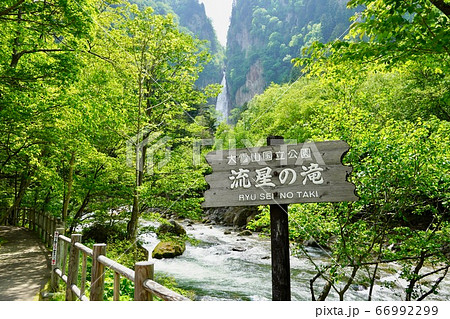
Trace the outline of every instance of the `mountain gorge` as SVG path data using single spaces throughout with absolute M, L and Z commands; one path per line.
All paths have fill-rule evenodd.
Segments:
M 226 62 L 227 77 L 229 88 L 229 96 L 232 108 L 239 107 L 249 101 L 254 95 L 262 93 L 270 83 L 286 83 L 298 77 L 292 67 L 291 59 L 301 55 L 304 48 L 316 41 L 326 42 L 341 36 L 347 29 L 350 23 L 349 19 L 355 12 L 346 8 L 347 0 L 237 0 L 234 4 L 227 41 Z
M 327 42 L 342 36 L 347 30 L 350 23 L 349 18 L 354 14 L 354 10 L 346 9 L 347 0 L 234 0 L 227 40 L 227 49 L 223 48 L 218 41 L 211 21 L 206 14 L 204 5 L 197 0 L 130 0 L 140 6 L 152 6 L 157 14 L 173 14 L 183 30 L 201 39 L 206 41 L 213 59 L 205 68 L 197 82 L 200 88 L 212 83 L 221 83 L 224 68 L 226 72 L 228 106 L 228 114 L 232 109 L 242 107 L 256 95 L 262 93 L 272 82 L 280 84 L 295 80 L 299 75 L 299 70 L 293 67 L 291 60 L 303 54 L 302 50 L 316 41 Z
M 197 0 L 129 0 L 129 2 L 137 5 L 141 8 L 146 7 L 152 7 L 156 14 L 166 15 L 172 14 L 175 20 L 179 25 L 182 31 L 186 32 L 204 41 L 212 56 L 212 60 L 207 64 L 196 83 L 200 87 L 204 87 L 210 84 L 217 83 L 221 83 L 223 75 L 224 59 L 224 49 L 217 39 L 216 34 L 210 19 L 207 17 L 204 5 Z

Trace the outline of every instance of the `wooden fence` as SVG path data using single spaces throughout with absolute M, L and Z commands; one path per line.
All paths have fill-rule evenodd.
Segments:
M 92 249 L 81 243 L 82 234 L 72 234 L 70 239 L 64 235 L 64 229 L 60 219 L 50 215 L 38 213 L 34 209 L 22 208 L 13 214 L 9 219 L 12 225 L 25 227 L 37 233 L 48 248 L 52 246 L 52 262 L 51 285 L 52 291 L 57 291 L 61 280 L 66 284 L 65 299 L 71 301 L 78 299 L 82 301 L 99 301 L 103 300 L 105 281 L 105 269 L 111 269 L 114 273 L 113 301 L 118 301 L 120 297 L 120 282 L 121 276 L 134 283 L 134 301 L 152 301 L 154 294 L 163 300 L 172 301 L 188 301 L 191 300 L 153 281 L 154 271 L 154 265 L 152 261 L 137 262 L 134 271 L 106 257 L 106 244 L 94 244 Z M 86 294 L 88 263 L 88 258 L 91 258 L 91 276 L 89 298 Z M 80 256 L 81 254 L 81 274 L 79 274 Z
M 139 262 L 135 264 L 135 269 L 132 270 L 106 257 L 106 244 L 94 244 L 93 249 L 89 248 L 81 243 L 81 234 L 72 234 L 71 238 L 57 234 L 64 229 L 58 229 L 54 241 L 52 259 L 52 288 L 55 292 L 58 288 L 60 278 L 66 285 L 66 300 L 71 301 L 78 299 L 84 301 L 99 301 L 103 300 L 103 296 L 105 279 L 105 271 L 107 267 L 114 272 L 114 277 L 113 300 L 118 302 L 120 295 L 120 280 L 122 276 L 133 282 L 135 287 L 134 292 L 134 300 L 139 301 L 149 301 L 153 300 L 153 295 L 160 297 L 162 300 L 175 301 L 188 301 L 189 299 L 153 281 L 154 269 L 154 265 L 152 261 Z M 87 278 L 88 258 L 92 260 L 91 272 L 90 289 L 89 298 L 85 294 Z M 82 258 L 81 263 L 81 275 L 79 274 L 80 254 Z
M 29 229 L 37 233 L 47 247 L 51 247 L 53 240 L 53 235 L 56 229 L 62 226 L 61 219 L 47 213 L 43 213 L 37 212 L 31 208 L 20 208 L 12 213 L 8 220 L 11 225 L 17 226 L 21 226 Z

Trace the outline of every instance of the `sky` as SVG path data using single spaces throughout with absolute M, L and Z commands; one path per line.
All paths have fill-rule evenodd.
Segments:
M 199 0 L 200 3 L 204 3 L 207 16 L 211 19 L 217 35 L 219 41 L 222 45 L 226 46 L 226 39 L 228 28 L 229 26 L 233 0 Z

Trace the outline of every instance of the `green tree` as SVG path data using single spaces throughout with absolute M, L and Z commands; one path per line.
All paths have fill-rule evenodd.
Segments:
M 128 224 L 128 234 L 130 239 L 136 239 L 140 207 L 139 193 L 145 183 L 144 172 L 153 167 L 147 167 L 147 152 L 151 152 L 149 142 L 155 137 L 164 135 L 170 138 L 179 138 L 178 134 L 183 131 L 190 116 L 188 112 L 194 109 L 194 106 L 205 103 L 208 96 L 205 92 L 197 89 L 194 84 L 202 67 L 208 60 L 209 56 L 199 40 L 195 40 L 190 36 L 179 31 L 171 16 L 166 17 L 154 14 L 150 7 L 141 12 L 134 6 L 126 6 L 111 10 L 107 10 L 102 15 L 102 19 L 105 29 L 111 29 L 102 55 L 110 57 L 126 84 L 126 89 L 135 92 L 131 95 L 134 106 L 134 143 L 136 148 L 135 161 L 135 181 L 133 205 L 130 220 Z M 171 142 L 164 147 L 173 146 Z
M 310 205 L 292 205 L 289 210 L 291 239 L 299 241 L 298 249 L 316 266 L 316 274 L 310 278 L 312 300 L 323 300 L 336 296 L 343 301 L 350 286 L 355 283 L 368 287 L 367 299 L 373 299 L 373 285 L 381 283 L 376 279 L 394 262 L 401 265 L 400 276 L 409 282 L 402 297 L 406 300 L 421 300 L 437 292 L 450 267 L 448 248 L 449 197 L 447 149 L 449 130 L 448 122 L 439 110 L 439 105 L 445 108 L 448 78 L 448 68 L 441 66 L 442 73 L 429 70 L 429 75 L 421 73 L 428 68 L 427 62 L 415 57 L 391 67 L 376 62 L 361 64 L 359 59 L 354 60 L 323 56 L 315 61 L 308 76 L 290 85 L 273 85 L 250 103 L 233 130 L 220 128 L 219 137 L 233 136 L 239 140 L 249 139 L 254 143 L 270 135 L 279 135 L 302 142 L 306 140 L 330 140 L 341 139 L 347 141 L 352 148 L 343 161 L 353 165 L 352 180 L 356 185 L 360 200 L 354 203 Z M 331 260 L 327 265 L 318 265 L 300 243 L 312 238 L 330 250 Z M 268 210 L 264 209 L 259 217 L 251 226 L 259 229 L 268 224 Z M 424 75 L 434 80 L 424 86 Z
M 93 23 L 89 15 L 81 12 L 94 12 L 95 8 L 91 0 L 78 1 L 80 3 L 55 1 L 15 1 L 9 0 L 2 2 L 0 9 L 0 23 L 2 30 L 0 37 L 0 99 L 0 156 L 1 162 L 0 175 L 3 187 L 2 202 L 3 208 L 0 217 L 1 222 L 18 208 L 39 167 L 40 159 L 48 153 L 46 146 L 50 137 L 44 128 L 54 119 L 55 110 L 59 108 L 58 100 L 65 88 L 74 81 L 79 70 L 80 58 L 74 53 L 86 50 L 81 43 L 90 37 Z
M 326 60 L 331 53 L 331 59 L 338 60 L 360 60 L 365 63 L 372 62 L 384 63 L 390 65 L 416 59 L 423 59 L 422 64 L 435 68 L 443 64 L 448 68 L 449 46 L 450 38 L 449 34 L 450 22 L 448 15 L 450 4 L 446 1 L 433 1 L 425 0 L 403 1 L 385 0 L 381 1 L 367 0 L 354 0 L 348 2 L 348 6 L 354 8 L 362 6 L 363 10 L 352 17 L 353 22 L 352 27 L 346 41 L 335 41 L 325 45 L 317 43 L 311 48 L 316 51 L 312 56 L 316 59 L 322 57 Z

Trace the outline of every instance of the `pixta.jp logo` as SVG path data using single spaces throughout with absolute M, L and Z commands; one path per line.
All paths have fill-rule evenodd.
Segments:
M 149 128 L 145 128 L 126 142 L 126 154 L 127 166 L 134 167 L 139 171 L 151 174 L 155 173 L 155 170 L 159 170 L 170 162 L 171 156 L 171 151 L 170 142 L 172 138 L 164 135 L 160 132 L 152 132 Z

